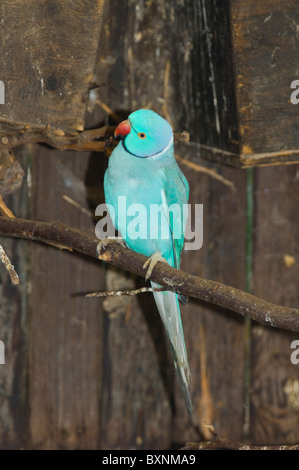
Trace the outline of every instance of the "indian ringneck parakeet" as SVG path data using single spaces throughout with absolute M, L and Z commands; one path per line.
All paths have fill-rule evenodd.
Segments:
M 180 255 L 183 247 L 186 222 L 186 214 L 183 214 L 183 205 L 187 204 L 189 192 L 188 182 L 178 166 L 174 157 L 173 140 L 173 132 L 169 123 L 155 112 L 145 109 L 141 109 L 129 115 L 128 120 L 124 121 L 117 126 L 114 136 L 122 138 L 110 156 L 107 170 L 104 179 L 104 188 L 106 204 L 113 207 L 115 214 L 110 214 L 116 228 L 123 238 L 127 247 L 150 258 L 147 263 L 148 268 L 147 277 L 149 277 L 155 263 L 163 258 L 172 266 L 179 269 L 180 265 Z M 184 297 L 169 291 L 153 293 L 156 304 L 170 341 L 177 377 L 184 396 L 188 412 L 192 417 L 193 409 L 189 389 L 190 378 L 191 378 L 183 332 L 178 299 L 184 301 Z M 118 206 L 119 196 L 125 197 L 127 209 L 131 204 L 142 204 L 146 209 L 147 214 L 143 221 L 147 233 L 146 238 L 132 238 L 128 232 L 128 224 L 132 217 L 120 217 L 118 213 Z M 165 204 L 169 207 L 173 204 L 177 204 L 181 210 L 178 216 L 163 210 L 156 232 L 156 238 L 150 238 L 150 227 L 153 222 L 150 218 L 150 208 L 152 204 Z M 152 282 L 152 287 L 160 287 Z

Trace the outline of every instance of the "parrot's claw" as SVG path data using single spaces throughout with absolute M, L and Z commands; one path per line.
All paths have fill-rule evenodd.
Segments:
M 126 247 L 126 245 L 124 239 L 121 237 L 107 237 L 100 240 L 100 242 L 98 244 L 96 250 L 99 257 L 100 254 L 102 249 L 104 249 L 106 245 L 112 242 L 116 242 L 121 244 L 122 246 Z
M 158 251 L 156 251 L 150 256 L 144 264 L 142 269 L 146 269 L 147 267 L 147 270 L 145 278 L 147 280 L 149 279 L 155 266 L 159 261 L 162 262 L 167 263 L 167 261 L 162 256 L 160 252 Z

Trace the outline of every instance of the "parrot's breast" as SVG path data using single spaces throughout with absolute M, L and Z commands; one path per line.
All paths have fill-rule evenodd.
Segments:
M 110 156 L 108 168 L 105 174 L 104 187 L 106 204 L 113 207 L 115 215 L 114 224 L 129 248 L 150 257 L 156 251 L 161 252 L 163 256 L 172 266 L 174 262 L 173 255 L 173 242 L 168 217 L 163 208 L 165 201 L 165 188 L 167 184 L 167 168 L 176 165 L 174 158 L 162 165 L 153 159 L 142 159 L 131 155 L 124 151 L 120 143 Z M 178 173 L 176 181 L 169 181 L 175 190 L 180 186 L 181 181 Z

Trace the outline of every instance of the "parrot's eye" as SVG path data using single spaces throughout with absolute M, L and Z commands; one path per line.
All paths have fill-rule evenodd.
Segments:
M 138 136 L 142 139 L 145 139 L 146 138 L 146 134 L 144 132 L 140 132 L 139 134 L 138 132 Z

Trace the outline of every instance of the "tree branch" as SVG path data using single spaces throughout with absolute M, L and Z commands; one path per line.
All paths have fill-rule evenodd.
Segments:
M 240 290 L 217 282 L 197 277 L 171 267 L 164 263 L 158 262 L 152 273 L 151 280 L 173 291 L 211 303 L 223 308 L 228 309 L 265 325 L 284 329 L 299 332 L 299 310 L 272 304 Z M 77 230 L 59 222 L 43 222 L 23 219 L 0 217 L 0 236 L 15 237 L 60 245 L 92 257 L 97 258 L 97 246 L 99 241 L 95 236 Z M 144 278 L 145 274 L 143 267 L 146 257 L 127 249 L 117 242 L 106 242 L 102 247 L 99 259 L 129 271 Z
M 110 143 L 111 148 L 118 143 L 112 141 L 113 134 L 116 126 L 106 126 L 99 128 L 78 132 L 74 131 L 67 131 L 59 129 L 54 129 L 49 126 L 30 126 L 23 123 L 16 123 L 4 122 L 0 120 L 0 150 L 10 149 L 24 144 L 35 143 L 44 143 L 60 150 L 93 151 L 103 152 Z M 181 133 L 174 133 L 174 137 L 176 141 L 189 141 L 189 134 L 186 130 Z
M 54 129 L 48 126 L 32 126 L 21 124 L 14 124 L 14 127 L 9 123 L 5 125 L 0 121 L 1 126 L 0 129 L 0 148 L 9 149 L 25 144 L 34 143 L 44 143 L 60 150 L 73 150 L 100 151 L 104 151 L 106 143 L 113 134 L 115 127 L 109 126 L 102 127 L 97 129 L 87 130 L 80 132 L 71 132 L 58 129 Z

